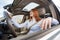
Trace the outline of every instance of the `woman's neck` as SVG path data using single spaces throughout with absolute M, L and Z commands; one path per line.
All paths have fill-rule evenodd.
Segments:
M 41 18 L 39 17 L 37 17 L 35 18 L 37 22 L 41 20 Z

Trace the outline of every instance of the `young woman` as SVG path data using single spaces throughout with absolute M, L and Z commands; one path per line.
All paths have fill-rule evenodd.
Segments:
M 47 28 L 51 28 L 51 25 L 55 25 L 59 24 L 58 20 L 55 19 L 50 17 L 46 18 L 42 18 L 42 20 L 39 16 L 38 11 L 37 9 L 34 9 L 30 12 L 33 12 L 34 16 L 35 19 L 37 23 L 31 27 L 31 29 L 29 33 L 33 33 L 41 30 L 46 30 Z
M 17 28 L 27 27 L 27 28 L 30 28 L 31 27 L 31 28 L 28 34 L 33 33 L 42 30 L 43 28 L 44 30 L 48 28 L 51 28 L 51 24 L 54 24 L 53 22 L 54 22 L 54 20 L 51 20 L 55 18 L 48 17 L 48 18 L 42 19 L 39 17 L 38 10 L 37 9 L 34 9 L 30 11 L 30 17 L 29 20 L 27 20 L 23 23 L 22 24 L 19 24 L 16 21 L 14 21 L 14 19 L 12 19 L 13 24 L 15 25 Z M 58 21 L 56 21 L 58 25 L 59 24 Z M 55 19 L 56 20 L 56 19 Z M 33 25 L 33 26 L 32 25 Z M 32 27 L 31 26 L 32 26 Z

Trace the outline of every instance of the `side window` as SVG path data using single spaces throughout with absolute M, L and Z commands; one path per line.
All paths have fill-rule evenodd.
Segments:
M 0 18 L 4 16 L 3 13 L 4 10 L 3 7 L 0 7 Z
M 12 4 L 14 0 L 0 0 L 0 21 L 3 17 L 4 19 L 4 8 L 3 7 L 7 5 Z
M 54 4 L 55 4 L 59 11 L 60 13 L 60 0 L 52 0 Z

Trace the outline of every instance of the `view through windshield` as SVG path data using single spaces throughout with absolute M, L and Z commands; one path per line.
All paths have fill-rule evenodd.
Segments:
M 3 13 L 4 9 L 3 7 L 9 4 L 12 4 L 13 2 L 13 0 L 0 0 L 0 18 L 3 17 Z

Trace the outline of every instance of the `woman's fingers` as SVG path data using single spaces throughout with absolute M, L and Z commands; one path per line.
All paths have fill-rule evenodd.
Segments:
M 45 31 L 48 27 L 48 20 L 45 20 Z
M 44 25 L 45 27 L 45 19 L 44 19 L 41 25 L 43 26 L 41 26 L 43 30 L 45 29 Z
M 51 18 L 49 21 L 48 19 L 49 28 L 51 28 L 51 20 L 52 22 Z

